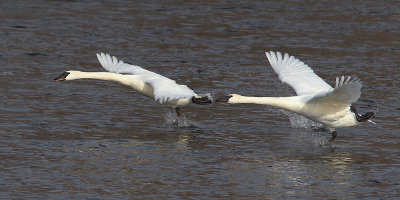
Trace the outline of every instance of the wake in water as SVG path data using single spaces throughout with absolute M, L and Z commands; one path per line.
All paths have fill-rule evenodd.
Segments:
M 174 114 L 170 112 L 164 116 L 165 121 L 165 125 L 168 127 L 174 127 L 187 128 L 191 128 L 198 127 L 198 123 L 194 121 L 187 119 L 185 115 L 182 112 L 181 117 L 178 117 Z
M 325 133 L 326 129 L 323 125 L 319 123 L 309 119 L 301 115 L 285 110 L 281 109 L 280 112 L 289 117 L 290 123 L 291 123 L 291 127 L 295 129 L 311 129 L 314 131 L 300 131 L 301 134 L 302 133 L 306 134 L 307 137 L 313 139 L 315 144 L 320 147 L 332 149 L 332 150 L 336 147 L 334 146 L 330 146 L 329 143 L 328 139 L 326 138 L 325 134 L 321 135 L 319 132 L 324 131 Z M 296 130 L 296 134 L 300 133 L 297 131 Z M 295 136 L 298 137 L 297 135 Z

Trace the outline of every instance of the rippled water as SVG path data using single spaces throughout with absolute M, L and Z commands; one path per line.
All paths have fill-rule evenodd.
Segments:
M 394 0 L 370 1 L 239 1 L 227 3 L 220 1 L 103 1 L 6 1 L 0 1 L 0 80 L 1 86 L 0 125 L 0 199 L 270 199 L 395 199 L 400 197 L 400 124 L 400 91 L 400 3 Z M 216 98 L 231 93 L 254 96 L 285 96 L 295 94 L 291 88 L 281 83 L 268 64 L 263 53 L 269 50 L 288 52 L 311 66 L 315 72 L 332 85 L 337 75 L 357 75 L 363 82 L 363 94 L 355 105 L 362 112 L 375 111 L 377 124 L 339 129 L 334 151 L 321 145 L 331 135 L 326 131 L 316 128 L 299 117 L 267 106 L 214 104 L 210 106 L 191 106 L 182 109 L 186 119 L 176 127 L 173 109 L 150 100 L 123 86 L 110 82 L 87 80 L 57 83 L 52 80 L 65 70 L 101 71 L 94 53 L 105 52 L 192 86 L 199 93 L 211 92 Z

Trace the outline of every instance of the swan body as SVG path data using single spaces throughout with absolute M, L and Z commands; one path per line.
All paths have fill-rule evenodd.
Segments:
M 336 136 L 335 128 L 354 126 L 366 121 L 373 122 L 369 119 L 375 115 L 371 112 L 364 115 L 359 115 L 351 103 L 357 101 L 361 94 L 361 82 L 357 79 L 353 79 L 344 76 L 336 78 L 336 84 L 334 89 L 314 73 L 312 69 L 301 61 L 285 53 L 284 57 L 280 52 L 265 52 L 269 62 L 281 81 L 290 85 L 296 92 L 297 96 L 285 97 L 256 97 L 242 96 L 237 94 L 233 94 L 216 100 L 219 102 L 224 102 L 233 104 L 242 103 L 262 104 L 276 107 L 291 111 L 304 116 L 320 123 L 327 127 L 327 128 L 334 133 L 330 141 L 332 143 Z
M 185 85 L 179 85 L 173 80 L 153 72 L 144 69 L 138 66 L 129 64 L 107 54 L 102 53 L 97 55 L 98 59 L 103 68 L 109 72 L 86 72 L 71 70 L 65 72 L 55 79 L 57 81 L 68 81 L 80 79 L 94 79 L 119 82 L 124 85 L 131 87 L 139 93 L 145 96 L 155 100 L 161 103 L 170 105 L 176 109 L 178 116 L 180 115 L 179 107 L 185 106 L 193 103 L 200 104 L 208 104 L 212 102 L 212 97 L 208 94 L 203 95 L 197 94 L 191 89 Z
M 356 125 L 360 123 L 356 119 L 354 113 L 350 111 L 350 107 L 347 109 L 338 110 L 337 112 L 333 113 L 327 111 L 320 105 L 313 103 L 308 103 L 310 96 L 303 96 L 281 97 L 253 97 L 243 96 L 236 94 L 231 94 L 228 103 L 234 104 L 241 103 L 261 104 L 268 105 L 280 108 L 291 111 L 304 116 L 308 118 L 318 122 L 326 126 L 332 131 L 336 128 L 338 128 Z

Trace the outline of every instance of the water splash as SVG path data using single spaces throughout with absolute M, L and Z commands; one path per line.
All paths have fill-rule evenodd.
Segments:
M 336 146 L 334 145 L 336 144 L 331 144 L 329 143 L 330 135 L 328 137 L 327 132 L 324 132 L 318 131 L 302 128 L 304 129 L 298 129 L 294 131 L 291 132 L 291 139 L 309 146 L 309 142 L 312 141 L 314 148 L 321 149 L 326 149 L 330 151 L 334 150 Z
M 281 109 L 280 112 L 289 117 L 292 128 L 297 129 L 312 129 L 312 131 L 307 131 L 305 130 L 300 132 L 307 136 L 308 140 L 310 139 L 308 138 L 313 138 L 315 146 L 324 149 L 329 149 L 327 150 L 332 151 L 334 150 L 336 146 L 329 143 L 329 138 L 326 137 L 326 134 L 321 134 L 321 131 L 325 133 L 326 129 L 323 125 L 319 123 L 309 119 L 301 115 L 285 110 Z M 297 131 L 296 131 L 297 135 L 299 132 Z
M 319 129 L 324 129 L 323 125 L 319 123 L 309 119 L 301 115 L 285 110 L 282 110 L 281 108 L 280 112 L 289 117 L 290 121 L 292 127 L 296 129 L 301 128 L 314 129 L 321 130 Z
M 168 127 L 172 127 L 189 128 L 198 127 L 198 123 L 194 121 L 187 119 L 185 115 L 182 113 L 181 112 L 181 117 L 177 117 L 174 113 L 168 112 L 164 117 L 165 121 L 165 125 Z

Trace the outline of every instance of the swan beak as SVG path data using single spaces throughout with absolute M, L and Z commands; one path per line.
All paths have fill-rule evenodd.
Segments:
M 59 76 L 54 79 L 56 81 L 62 81 L 66 80 L 66 78 L 70 73 L 69 72 L 65 72 L 63 73 Z
M 226 96 L 221 98 L 216 99 L 217 103 L 218 102 L 228 103 L 230 98 L 232 97 L 232 95 L 228 95 L 230 96 Z
M 64 78 L 55 78 L 57 79 L 53 79 L 58 82 L 59 81 L 64 81 L 66 79 Z

